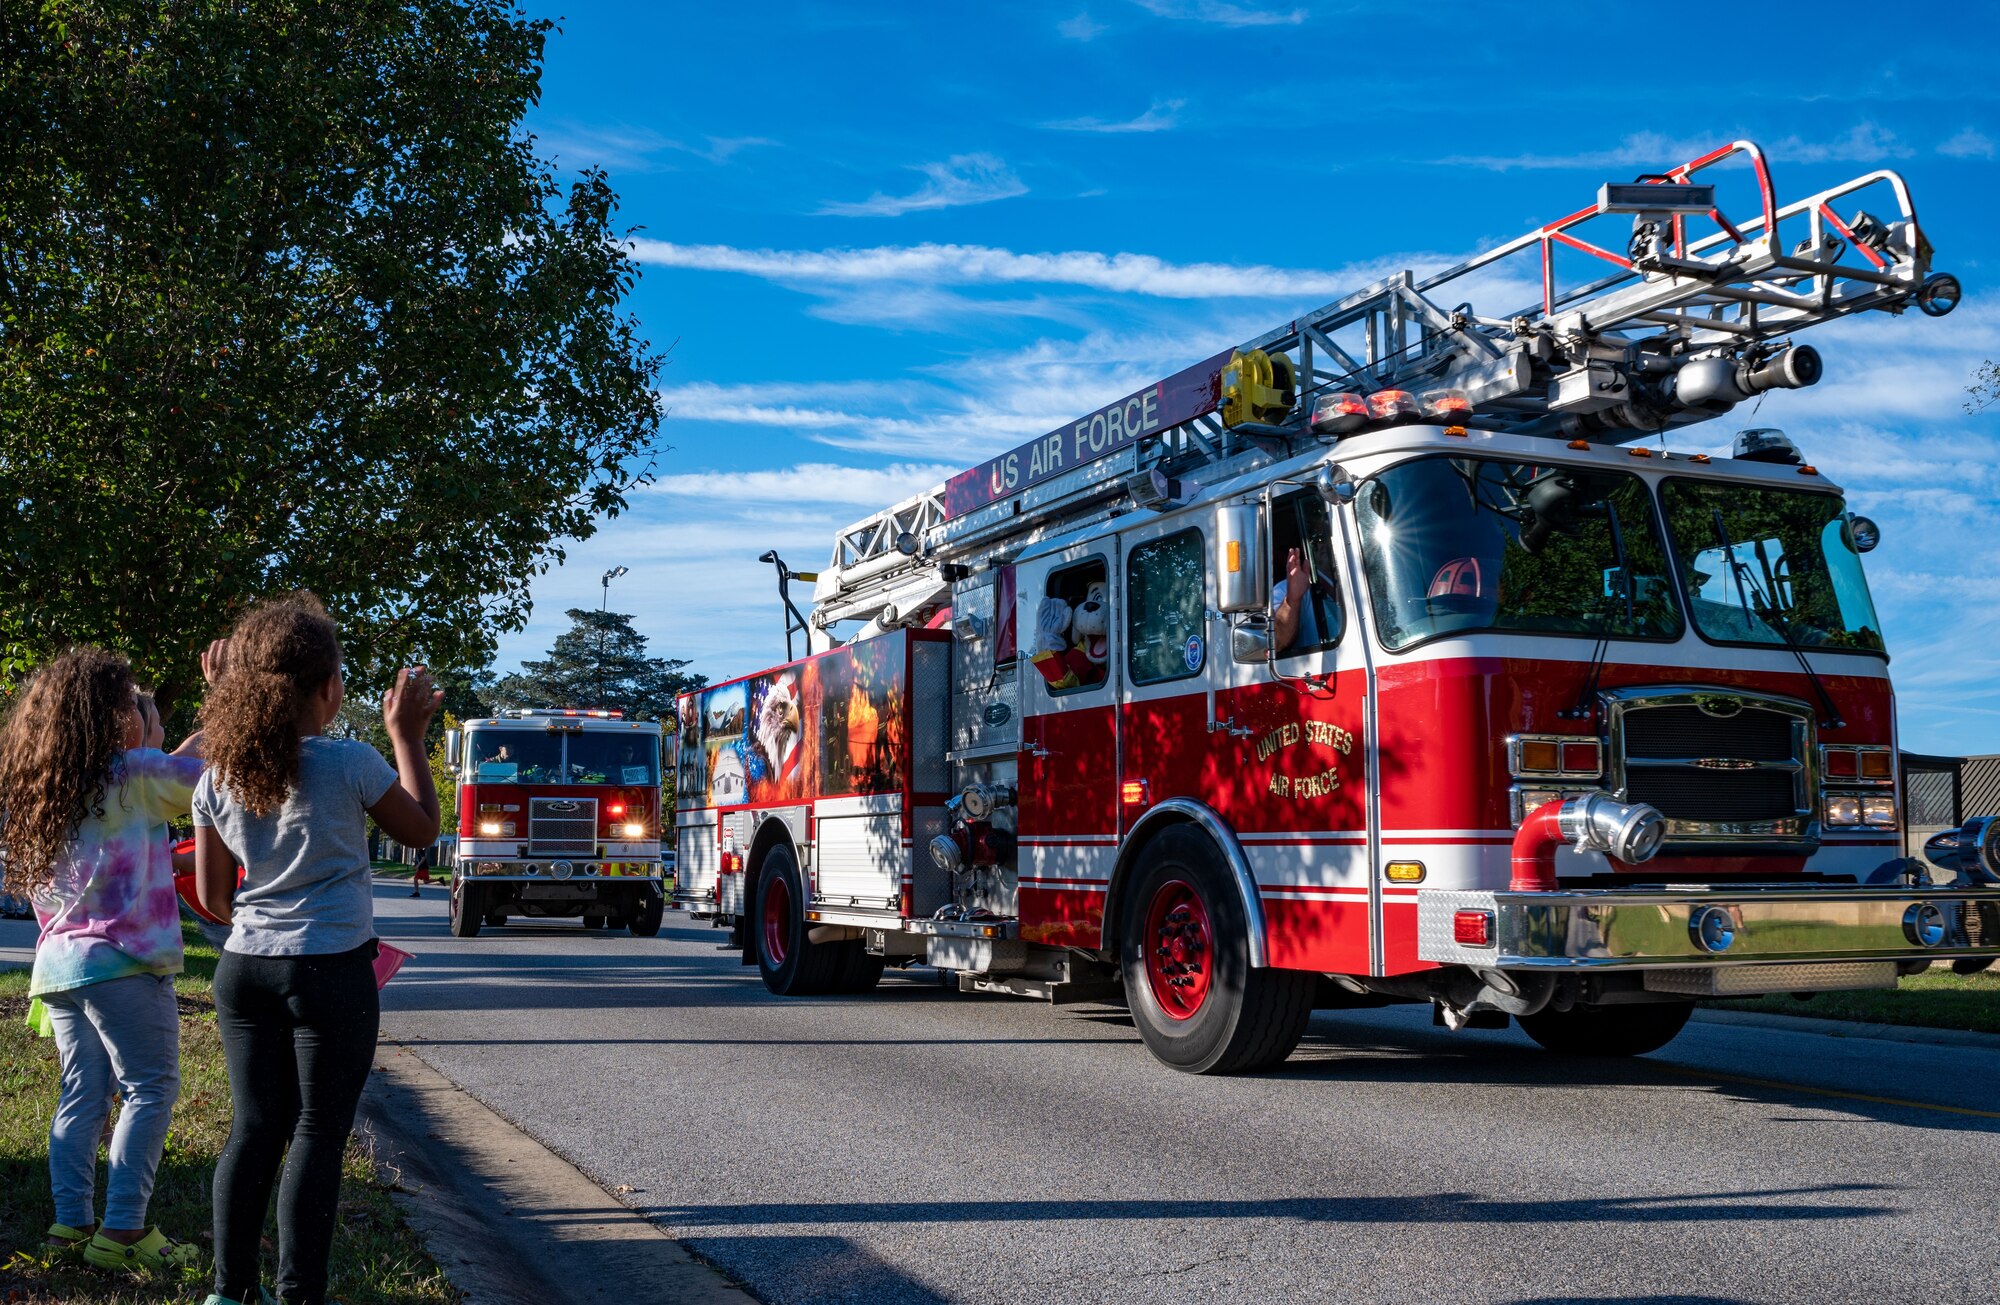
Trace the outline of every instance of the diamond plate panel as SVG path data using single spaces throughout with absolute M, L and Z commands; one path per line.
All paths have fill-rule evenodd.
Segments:
M 913 842 L 910 851 L 912 875 L 912 915 L 918 918 L 928 918 L 951 900 L 952 875 L 937 866 L 927 849 L 931 840 L 946 831 L 946 817 L 943 807 L 919 807 L 912 811 Z
M 952 643 L 946 642 L 913 641 L 911 650 L 913 666 L 910 706 L 912 725 L 912 790 L 921 793 L 945 792 L 951 785 L 947 753 L 950 743 L 948 721 L 951 704 Z
M 1822 991 L 1893 988 L 1898 984 L 1895 962 L 1829 962 L 1719 967 L 1706 969 L 1652 969 L 1644 972 L 1644 985 L 1648 990 L 1700 997 L 1742 995 L 1773 992 Z

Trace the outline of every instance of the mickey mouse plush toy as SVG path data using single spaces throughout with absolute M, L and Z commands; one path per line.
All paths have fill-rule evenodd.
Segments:
M 1089 583 L 1084 599 L 1073 607 L 1058 596 L 1044 598 L 1037 610 L 1036 641 L 1029 659 L 1054 691 L 1101 683 L 1105 679 L 1108 656 L 1108 586 L 1100 580 Z

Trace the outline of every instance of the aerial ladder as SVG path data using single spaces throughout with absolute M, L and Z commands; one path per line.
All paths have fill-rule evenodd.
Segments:
M 1740 139 L 1665 172 L 1601 186 L 1594 203 L 1426 278 L 1402 271 L 1292 320 L 841 530 L 814 587 L 814 647 L 831 646 L 837 623 L 864 621 L 863 634 L 932 619 L 970 564 L 1095 518 L 1179 498 L 1196 475 L 1216 480 L 1359 430 L 1406 420 L 1617 445 L 1716 417 L 1768 390 L 1813 385 L 1823 370 L 1817 351 L 1790 338 L 1812 326 L 1869 310 L 1947 315 L 1963 295 L 1955 276 L 1930 270 L 1932 253 L 1901 175 L 1878 169 L 1779 208 L 1764 151 Z M 1703 172 L 1749 170 L 1758 210 L 1729 216 Z M 1539 299 L 1506 313 L 1483 313 L 1472 301 L 1527 268 Z M 1607 269 L 1574 285 L 1558 284 L 1558 256 Z M 1631 223 L 1621 251 L 1603 232 L 1627 215 Z M 1887 218 L 1859 208 L 1838 216 L 1865 191 Z

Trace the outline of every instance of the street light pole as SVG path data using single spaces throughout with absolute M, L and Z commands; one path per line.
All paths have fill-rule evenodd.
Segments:
M 596 702 L 590 705 L 600 707 L 604 704 L 603 670 L 604 666 L 606 614 L 608 610 L 608 588 L 611 581 L 628 573 L 629 568 L 621 565 L 605 572 L 601 578 L 602 592 L 600 607 L 600 615 L 597 663 L 597 681 Z

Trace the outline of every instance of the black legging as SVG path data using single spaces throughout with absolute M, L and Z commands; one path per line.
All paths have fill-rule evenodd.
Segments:
M 228 1300 L 254 1301 L 259 1281 L 259 1247 L 272 1185 L 283 1162 L 278 1208 L 279 1256 L 277 1295 L 287 1305 L 320 1305 L 324 1300 L 345 1145 L 372 1062 L 380 1015 L 371 942 L 350 952 L 324 956 L 264 957 L 223 950 L 212 984 L 235 1110 L 231 1133 L 218 1163 L 214 1182 L 215 1292 Z

